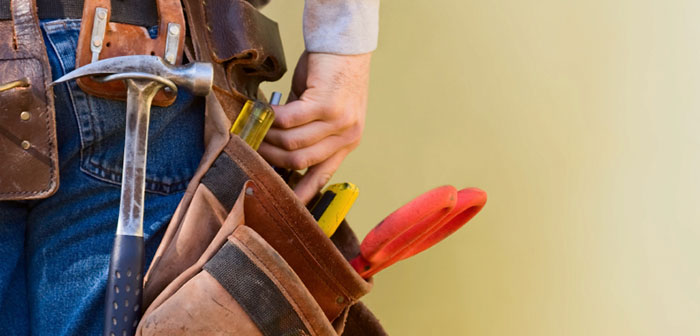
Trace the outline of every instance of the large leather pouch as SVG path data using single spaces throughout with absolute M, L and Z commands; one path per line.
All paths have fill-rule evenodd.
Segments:
M 250 182 L 219 231 L 197 262 L 176 278 L 150 306 L 144 317 L 139 331 L 141 335 L 228 335 L 232 334 L 249 335 L 330 335 L 336 333 L 322 311 L 296 274 L 280 255 L 255 231 L 246 226 L 245 203 L 253 201 L 245 196 L 255 193 L 255 185 Z
M 11 4 L 12 20 L 0 21 L 0 143 L 0 200 L 16 200 L 45 198 L 55 193 L 59 184 L 58 157 L 56 141 L 55 118 L 52 89 L 48 86 L 51 81 L 51 74 L 45 48 L 40 30 L 34 0 L 13 0 Z
M 326 237 L 308 212 L 282 180 L 262 158 L 237 137 L 233 137 L 198 184 L 187 210 L 182 214 L 177 228 L 167 233 L 146 276 L 144 303 L 148 308 L 140 327 L 145 335 L 151 335 L 156 326 L 164 326 L 163 318 L 174 323 L 164 312 L 183 308 L 179 300 L 188 297 L 194 302 L 209 302 L 207 294 L 200 298 L 192 293 L 206 287 L 208 293 L 224 294 L 232 291 L 221 281 L 213 282 L 211 278 L 220 280 L 215 268 L 206 269 L 228 244 L 237 244 L 233 238 L 238 230 L 255 238 L 257 246 L 269 256 L 268 266 L 278 270 L 249 271 L 267 274 L 277 274 L 278 278 L 268 279 L 288 296 L 271 295 L 278 299 L 285 297 L 293 309 L 280 312 L 272 310 L 267 318 L 276 314 L 298 315 L 310 334 L 342 334 L 347 322 L 359 318 L 353 315 L 373 317 L 362 305 L 354 307 L 362 296 L 369 292 L 371 284 L 360 277 L 352 268 L 346 258 L 353 256 L 359 243 L 345 223 L 331 241 Z M 246 312 L 244 320 L 251 319 L 258 329 L 267 328 L 246 310 L 246 297 L 232 297 Z M 376 320 L 373 324 L 365 321 L 362 327 L 352 326 L 366 334 L 383 334 Z M 247 269 L 233 275 L 235 282 L 245 283 L 253 281 L 246 276 Z M 223 309 L 214 320 L 219 320 L 233 308 Z

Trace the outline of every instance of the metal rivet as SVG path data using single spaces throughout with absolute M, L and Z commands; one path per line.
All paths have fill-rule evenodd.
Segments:
M 250 187 L 246 189 L 246 193 L 247 195 L 251 195 L 251 197 L 254 193 L 254 192 L 253 188 L 250 188 Z
M 178 35 L 180 32 L 179 26 L 173 25 L 169 28 L 169 33 L 172 35 Z
M 25 111 L 24 111 L 20 113 L 20 116 L 21 120 L 27 121 L 28 120 L 31 118 L 31 114 L 29 112 Z
M 29 141 L 25 140 L 21 142 L 21 147 L 26 150 L 27 150 L 31 147 L 31 143 Z
M 208 25 L 206 27 L 209 32 L 213 31 L 212 30 L 212 27 Z
M 98 47 L 102 45 L 102 41 L 103 40 L 97 38 L 93 39 L 93 45 L 96 47 Z
M 104 11 L 98 11 L 97 14 L 98 18 L 103 20 L 106 19 L 106 12 Z
M 338 298 L 337 296 L 336 302 L 339 304 L 343 304 L 345 302 L 345 298 L 341 296 L 339 296 Z

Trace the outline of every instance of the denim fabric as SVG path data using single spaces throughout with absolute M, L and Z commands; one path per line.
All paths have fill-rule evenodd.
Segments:
M 101 335 L 109 258 L 115 233 L 118 213 L 124 137 L 125 104 L 85 95 L 73 81 L 54 87 L 60 167 L 60 188 L 54 196 L 44 200 L 16 202 L 0 202 L 0 335 Z M 146 268 L 150 262 L 174 211 L 203 154 L 204 100 L 193 97 L 183 90 L 174 104 L 166 108 L 153 107 L 151 114 L 147 167 L 147 190 L 145 202 L 144 235 L 146 246 Z M 54 79 L 74 69 L 80 20 L 41 21 Z

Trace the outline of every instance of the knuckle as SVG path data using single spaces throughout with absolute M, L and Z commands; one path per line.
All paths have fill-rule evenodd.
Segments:
M 289 159 L 289 165 L 292 169 L 297 170 L 302 170 L 308 168 L 308 159 L 301 155 L 292 155 Z
M 291 128 L 292 122 L 292 120 L 289 114 L 281 114 L 277 116 L 276 116 L 278 123 L 279 127 L 284 129 Z
M 332 120 L 336 120 L 341 119 L 344 117 L 343 109 L 336 106 L 329 106 L 323 110 L 323 115 L 327 118 Z
M 281 145 L 284 149 L 292 151 L 298 149 L 300 146 L 300 142 L 298 139 L 291 137 L 286 136 L 288 137 L 282 137 L 280 140 Z
M 349 129 L 349 133 L 348 134 L 350 139 L 353 140 L 358 140 L 362 137 L 363 131 L 363 127 L 360 125 L 355 125 Z

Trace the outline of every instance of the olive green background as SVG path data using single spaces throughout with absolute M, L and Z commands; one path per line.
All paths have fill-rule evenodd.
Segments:
M 333 178 L 334 182 L 352 181 L 362 190 L 348 218 L 361 238 L 387 214 L 424 191 L 443 184 L 480 187 L 489 193 L 489 204 L 465 228 L 430 250 L 377 274 L 374 289 L 365 299 L 392 335 L 700 335 L 700 17 L 700 1 L 598 0 L 574 1 L 464 0 L 424 1 L 382 0 L 380 42 L 373 58 L 370 98 L 363 141 Z M 303 1 L 276 0 L 264 12 L 280 23 L 291 70 L 281 82 L 265 86 L 287 93 L 294 64 L 303 47 L 301 20 Z

